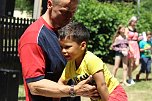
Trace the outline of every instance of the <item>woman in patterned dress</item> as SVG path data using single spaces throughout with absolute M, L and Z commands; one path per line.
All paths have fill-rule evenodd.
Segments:
M 129 56 L 128 54 L 129 59 L 128 68 L 129 66 L 128 71 L 128 76 L 129 78 L 128 83 L 133 84 L 135 84 L 134 80 L 132 78 L 132 72 L 139 66 L 140 58 L 140 53 L 139 48 L 138 41 L 142 39 L 142 36 L 139 36 L 139 34 L 136 29 L 135 27 L 137 23 L 137 17 L 133 16 L 129 21 L 129 25 L 128 26 L 125 30 L 125 35 L 127 36 L 129 45 Z

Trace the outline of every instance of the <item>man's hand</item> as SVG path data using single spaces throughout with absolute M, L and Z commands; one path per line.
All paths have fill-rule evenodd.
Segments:
M 89 85 L 88 83 L 92 80 L 92 76 L 89 76 L 87 79 L 80 82 L 74 87 L 75 91 L 78 96 L 82 96 L 92 98 L 96 99 L 94 98 L 99 98 L 99 95 L 95 85 Z

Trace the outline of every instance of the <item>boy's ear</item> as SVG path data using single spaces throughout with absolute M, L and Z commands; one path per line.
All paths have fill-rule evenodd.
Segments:
M 86 42 L 84 40 L 83 43 L 82 41 L 80 46 L 82 50 L 85 50 L 86 48 Z

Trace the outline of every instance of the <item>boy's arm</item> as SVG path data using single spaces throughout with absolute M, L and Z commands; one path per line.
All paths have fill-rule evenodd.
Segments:
M 66 85 L 67 83 L 67 81 L 62 79 L 60 76 L 60 80 L 59 78 L 58 83 L 61 84 Z
M 144 49 L 144 45 L 143 41 L 140 41 L 139 44 L 140 52 L 143 52 L 147 50 L 151 50 L 151 47 L 150 46 L 145 48 Z
M 102 70 L 101 70 L 97 72 L 93 75 L 93 77 L 96 83 L 98 92 L 102 100 L 103 101 L 108 101 L 109 94 L 108 89 L 106 85 L 105 78 L 104 80 L 104 75 Z

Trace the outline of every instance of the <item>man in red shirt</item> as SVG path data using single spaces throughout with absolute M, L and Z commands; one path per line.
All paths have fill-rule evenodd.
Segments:
M 26 101 L 53 101 L 53 98 L 60 97 L 65 97 L 72 96 L 76 94 L 78 96 L 85 96 L 89 97 L 97 95 L 95 92 L 96 92 L 96 87 L 94 86 L 89 85 L 86 83 L 90 80 L 88 79 L 74 86 L 62 85 L 56 83 L 61 75 L 62 72 L 66 64 L 66 61 L 61 52 L 60 46 L 58 40 L 58 35 L 57 30 L 69 23 L 75 12 L 77 8 L 78 4 L 78 0 L 48 0 L 47 5 L 47 10 L 44 15 L 42 15 L 39 19 L 29 26 L 21 37 L 19 41 L 18 48 L 18 50 L 20 61 L 22 65 L 22 70 L 26 95 Z

